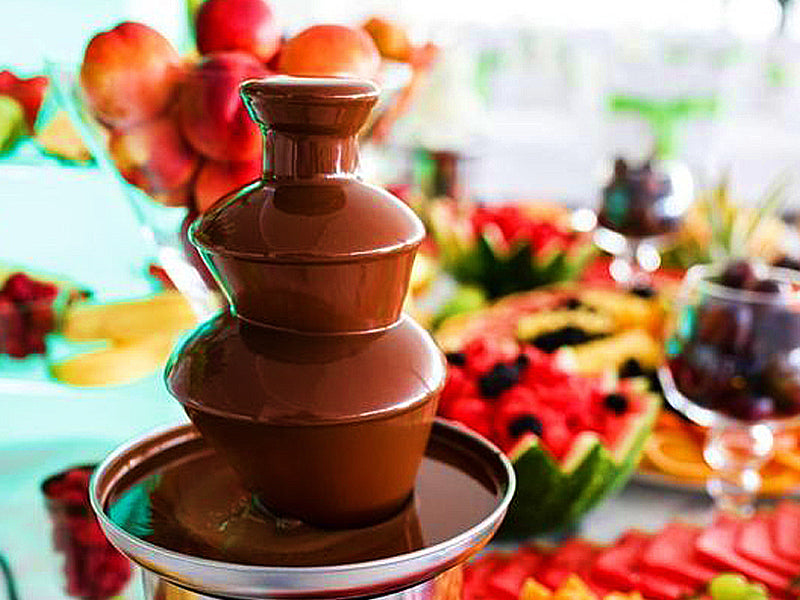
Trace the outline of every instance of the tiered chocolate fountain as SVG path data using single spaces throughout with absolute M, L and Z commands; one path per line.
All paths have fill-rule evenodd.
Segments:
M 265 135 L 264 177 L 225 199 L 193 225 L 190 234 L 233 306 L 198 328 L 175 354 L 167 369 L 168 386 L 194 423 L 158 432 L 122 447 L 99 467 L 92 484 L 92 504 L 110 541 L 145 569 L 145 587 L 149 598 L 317 598 L 379 596 L 452 598 L 459 585 L 456 566 L 488 541 L 501 520 L 514 489 L 509 461 L 487 443 L 459 428 L 433 421 L 445 374 L 443 358 L 427 333 L 401 312 L 414 256 L 425 231 L 416 216 L 394 197 L 357 179 L 357 134 L 377 99 L 378 89 L 369 82 L 345 80 L 275 78 L 244 83 L 241 94 Z

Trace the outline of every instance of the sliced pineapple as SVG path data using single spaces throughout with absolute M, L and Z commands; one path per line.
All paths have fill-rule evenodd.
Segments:
M 568 327 L 577 327 L 592 335 L 601 335 L 613 333 L 617 328 L 615 319 L 607 314 L 581 309 L 574 310 L 564 309 L 558 309 L 549 311 L 541 311 L 524 316 L 519 319 L 517 329 L 517 337 L 523 340 L 531 340 L 542 334 L 553 332 Z
M 642 329 L 630 329 L 615 335 L 576 346 L 560 348 L 557 352 L 557 362 L 564 368 L 571 371 L 582 373 L 599 373 L 609 368 L 619 369 L 631 358 L 636 359 L 643 368 L 654 369 L 663 362 L 663 355 L 661 345 L 647 332 Z

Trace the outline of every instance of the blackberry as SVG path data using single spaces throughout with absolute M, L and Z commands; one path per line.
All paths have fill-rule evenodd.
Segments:
M 604 397 L 603 402 L 605 407 L 619 416 L 625 414 L 628 409 L 628 400 L 624 395 L 617 393 L 610 393 Z
M 795 258 L 788 256 L 784 256 L 774 262 L 774 266 L 800 271 L 800 258 Z
M 777 294 L 781 291 L 778 283 L 774 280 L 769 279 L 765 279 L 758 282 L 754 285 L 752 289 L 757 292 L 771 294 Z
M 628 358 L 619 369 L 619 377 L 622 378 L 638 377 L 642 376 L 646 373 L 637 359 L 633 358 Z
M 517 438 L 527 433 L 533 433 L 541 438 L 543 431 L 543 424 L 539 418 L 532 414 L 525 414 L 516 418 L 509 424 L 508 429 L 509 433 L 512 437 Z
M 516 385 L 519 379 L 519 370 L 514 365 L 498 362 L 489 371 L 479 378 L 478 383 L 478 387 L 481 395 L 486 398 L 496 398 L 509 389 Z
M 590 334 L 580 328 L 571 325 L 556 330 L 538 335 L 531 342 L 536 348 L 546 353 L 552 353 L 564 346 L 572 346 L 581 344 L 604 336 L 596 334 Z
M 652 298 L 657 294 L 654 288 L 648 285 L 644 284 L 640 284 L 633 287 L 630 291 L 632 294 L 641 298 L 648 299 Z
M 448 352 L 445 356 L 448 363 L 457 366 L 465 366 L 467 361 L 466 353 L 462 352 Z

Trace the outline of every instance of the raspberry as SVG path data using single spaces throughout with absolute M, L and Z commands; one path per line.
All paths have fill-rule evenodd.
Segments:
M 55 327 L 55 316 L 53 312 L 53 304 L 58 294 L 58 287 L 51 283 L 36 281 L 20 271 L 9 276 L 0 290 L 0 352 L 6 353 L 15 358 L 23 358 L 31 354 L 41 354 L 45 352 L 45 336 Z
M 105 600 L 119 593 L 124 587 L 131 575 L 130 564 L 107 540 L 89 507 L 88 490 L 92 467 L 84 466 L 70 469 L 49 478 L 42 484 L 42 490 L 48 501 L 48 507 L 53 523 L 53 544 L 57 550 L 65 553 L 64 571 L 66 579 L 66 590 L 68 595 L 86 600 Z

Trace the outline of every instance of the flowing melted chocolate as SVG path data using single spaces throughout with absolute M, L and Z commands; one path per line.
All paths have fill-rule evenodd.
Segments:
M 274 519 L 241 485 L 234 471 L 199 438 L 183 449 L 164 452 L 155 468 L 145 473 L 131 472 L 132 479 L 110 496 L 106 512 L 115 523 L 131 534 L 163 548 L 197 557 L 242 564 L 269 566 L 327 566 L 381 559 L 429 547 L 449 539 L 478 524 L 496 509 L 503 492 L 490 467 L 474 456 L 440 438 L 432 437 L 417 477 L 414 495 L 399 514 L 377 525 L 356 529 L 322 530 L 297 521 Z

